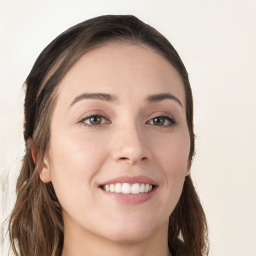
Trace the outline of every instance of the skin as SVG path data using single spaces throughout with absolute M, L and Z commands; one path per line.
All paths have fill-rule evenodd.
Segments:
M 43 182 L 52 182 L 58 198 L 63 208 L 64 232 L 64 246 L 62 256 L 87 255 L 130 255 L 138 256 L 152 255 L 165 256 L 169 255 L 167 241 L 168 219 L 180 197 L 185 177 L 189 170 L 190 163 L 188 159 L 190 146 L 189 134 L 186 121 L 184 88 L 180 75 L 169 62 L 160 55 L 147 47 L 143 46 L 120 43 L 111 43 L 86 53 L 69 71 L 61 82 L 58 89 L 58 95 L 51 122 L 51 135 L 48 153 L 45 157 L 40 177 Z M 143 175 L 149 177 L 157 182 L 158 186 L 152 198 L 144 203 L 133 205 L 122 204 L 105 195 L 98 185 L 106 181 L 124 175 L 132 176 Z M 74 98 L 85 93 L 101 93 L 114 95 L 114 101 L 109 101 L 97 99 L 81 99 L 74 102 Z M 180 101 L 181 105 L 175 99 L 167 99 L 151 102 L 146 101 L 147 96 L 164 93 L 170 93 Z M 91 114 L 105 116 L 100 119 L 100 125 L 91 124 L 89 119 L 84 119 Z M 167 116 L 161 119 L 161 126 L 154 121 L 154 117 Z M 168 118 L 175 119 L 175 125 Z

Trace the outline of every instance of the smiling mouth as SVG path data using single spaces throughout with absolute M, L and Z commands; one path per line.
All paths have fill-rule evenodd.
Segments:
M 135 195 L 139 194 L 148 193 L 155 189 L 156 189 L 156 185 L 145 183 L 132 183 L 134 184 L 126 183 L 115 183 L 111 184 L 101 185 L 100 188 L 107 192 L 115 193 L 128 194 L 133 194 Z

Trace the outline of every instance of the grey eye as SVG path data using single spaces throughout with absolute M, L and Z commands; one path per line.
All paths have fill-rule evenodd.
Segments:
M 171 126 L 176 124 L 175 120 L 169 117 L 165 116 L 159 116 L 155 117 L 148 121 L 148 124 L 158 126 Z
M 161 126 L 163 126 L 164 125 L 166 120 L 165 119 L 167 118 L 163 117 L 156 117 L 152 119 L 154 125 Z

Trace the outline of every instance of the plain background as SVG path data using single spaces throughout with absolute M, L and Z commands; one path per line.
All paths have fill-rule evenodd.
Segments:
M 15 184 L 24 150 L 22 133 L 23 127 L 23 104 L 24 94 L 22 85 L 38 55 L 49 42 L 69 27 L 88 18 L 104 14 L 132 14 L 153 26 L 166 36 L 178 51 L 188 70 L 193 91 L 195 108 L 196 155 L 191 172 L 208 219 L 211 247 L 210 256 L 254 256 L 256 251 L 256 172 L 255 164 L 256 156 L 256 87 L 255 83 L 256 67 L 256 1 L 242 0 L 238 1 L 220 0 L 156 0 L 101 0 L 88 1 L 66 0 L 0 0 L 0 184 L 0 222 L 9 214 L 15 199 Z M 4 245 L 0 254 L 7 255 L 7 245 Z

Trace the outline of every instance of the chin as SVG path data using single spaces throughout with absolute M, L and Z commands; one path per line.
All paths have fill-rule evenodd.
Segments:
M 128 230 L 121 232 L 112 232 L 112 234 L 108 235 L 108 239 L 118 243 L 136 243 L 145 240 L 150 236 L 152 232 L 148 232 L 144 230 L 139 230 L 135 229 L 137 230 Z
M 142 220 L 138 221 L 127 220 L 126 224 L 115 223 L 107 234 L 108 239 L 120 243 L 133 243 L 142 241 L 147 239 L 156 234 L 159 230 L 165 228 L 162 226 L 160 227 L 155 224 L 157 223 L 151 222 L 146 222 Z

